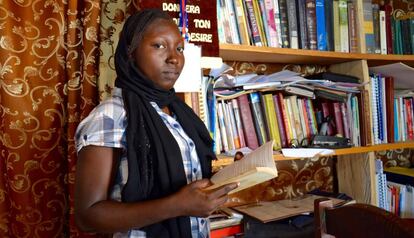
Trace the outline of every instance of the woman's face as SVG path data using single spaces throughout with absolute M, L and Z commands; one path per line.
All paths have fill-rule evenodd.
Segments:
M 184 43 L 176 25 L 173 21 L 162 19 L 157 19 L 149 25 L 143 34 L 141 42 L 139 43 L 134 55 L 137 67 L 141 70 L 141 72 L 151 80 L 158 86 L 166 90 L 172 89 L 181 72 L 184 65 L 184 57 L 183 53 L 184 47 Z

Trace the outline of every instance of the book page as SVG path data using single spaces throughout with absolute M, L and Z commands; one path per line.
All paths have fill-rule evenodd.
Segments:
M 273 159 L 273 150 L 272 150 L 274 141 L 273 140 L 264 144 L 252 152 L 244 156 L 241 160 L 237 161 L 232 164 L 225 167 L 212 176 L 211 180 L 214 185 L 207 189 L 212 189 L 229 183 L 236 182 L 240 183 L 239 187 L 231 191 L 231 193 L 244 189 L 273 178 L 277 176 L 277 171 L 275 163 Z

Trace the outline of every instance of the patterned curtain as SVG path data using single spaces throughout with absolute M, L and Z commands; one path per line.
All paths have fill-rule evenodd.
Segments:
M 0 0 L 0 158 L 0 237 L 77 237 L 82 236 L 75 228 L 73 222 L 73 191 L 76 156 L 73 137 L 77 124 L 96 105 L 98 97 L 96 86 L 99 55 L 99 31 L 101 4 L 99 0 L 62 0 L 48 1 L 26 0 Z

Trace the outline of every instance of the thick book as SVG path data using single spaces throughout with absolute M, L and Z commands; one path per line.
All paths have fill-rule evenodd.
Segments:
M 239 186 L 228 193 L 231 194 L 245 189 L 269 180 L 277 177 L 278 173 L 273 157 L 273 140 L 271 140 L 250 153 L 245 155 L 241 160 L 236 161 L 220 170 L 209 179 L 214 184 L 206 189 L 214 189 L 230 183 L 239 183 Z

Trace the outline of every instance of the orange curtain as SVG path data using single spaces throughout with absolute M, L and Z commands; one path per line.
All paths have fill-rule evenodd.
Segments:
M 0 237 L 82 237 L 73 224 L 73 191 L 76 154 L 73 138 L 77 124 L 96 104 L 98 100 L 97 80 L 99 57 L 99 32 L 101 8 L 101 1 L 97 0 L 77 1 L 73 0 L 37 1 L 28 0 L 0 1 L 0 158 Z

